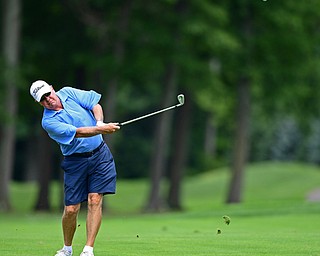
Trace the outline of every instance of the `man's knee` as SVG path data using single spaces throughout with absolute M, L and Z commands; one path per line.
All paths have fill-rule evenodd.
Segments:
M 94 193 L 90 193 L 88 196 L 88 206 L 100 206 L 102 204 L 102 200 L 103 196 L 102 194 Z
M 80 204 L 76 204 L 78 205 L 73 205 L 65 206 L 64 211 L 64 215 L 67 217 L 77 216 L 78 213 L 80 209 Z

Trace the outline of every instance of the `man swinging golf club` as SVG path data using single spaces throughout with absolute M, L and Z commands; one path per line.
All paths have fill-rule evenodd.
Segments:
M 61 166 L 64 171 L 64 202 L 65 206 L 62 218 L 62 226 L 64 241 L 64 245 L 62 249 L 58 251 L 55 256 L 72 256 L 72 243 L 77 223 L 77 218 L 80 208 L 81 202 L 88 201 L 88 208 L 86 228 L 87 239 L 83 251 L 79 256 L 93 256 L 93 246 L 100 227 L 102 216 L 102 207 L 103 195 L 108 194 L 114 194 L 116 187 L 116 170 L 113 157 L 108 147 L 103 140 L 102 134 L 113 133 L 120 129 L 119 123 L 104 123 L 103 111 L 99 101 L 102 96 L 94 91 L 85 91 L 69 87 L 65 87 L 56 92 L 51 85 L 41 80 L 33 82 L 30 88 L 30 93 L 37 103 L 38 101 L 44 108 L 42 120 L 42 126 L 49 136 L 59 144 L 61 151 L 64 156 Z

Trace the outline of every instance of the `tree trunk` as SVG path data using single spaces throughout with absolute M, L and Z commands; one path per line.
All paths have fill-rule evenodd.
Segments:
M 228 194 L 227 203 L 237 203 L 241 202 L 242 196 L 242 190 L 244 169 L 247 161 L 249 128 L 250 112 L 250 83 L 248 79 L 243 79 L 238 83 L 237 92 L 238 98 L 236 124 L 235 138 L 234 151 L 234 157 L 232 163 L 232 176 Z
M 242 199 L 242 191 L 244 171 L 246 165 L 249 145 L 249 126 L 251 110 L 250 109 L 250 89 L 251 83 L 250 70 L 252 69 L 251 56 L 253 51 L 252 36 L 253 33 L 252 28 L 252 16 L 253 14 L 252 5 L 248 4 L 242 12 L 236 12 L 236 16 L 238 21 L 239 29 L 241 33 L 240 37 L 243 43 L 245 51 L 238 61 L 241 63 L 239 78 L 237 84 L 237 94 L 236 125 L 234 147 L 233 158 L 231 166 L 232 175 L 227 199 L 227 203 L 239 203 Z
M 168 146 L 170 139 L 170 129 L 172 126 L 172 119 L 173 113 L 171 112 L 163 115 L 159 117 L 156 127 L 154 149 L 151 165 L 151 188 L 146 208 L 147 211 L 158 211 L 165 206 L 160 194 L 160 186 L 162 177 L 167 164 L 168 159 L 167 155 Z M 167 68 L 165 83 L 165 88 L 166 88 L 163 107 L 170 105 L 176 91 L 177 82 L 176 82 L 178 75 L 177 65 L 175 64 L 175 60 L 171 60 L 170 64 Z M 175 7 L 175 11 L 176 15 L 183 15 L 185 11 L 186 7 L 186 3 L 184 0 L 176 1 Z M 173 33 L 173 44 L 175 48 L 179 47 L 180 37 L 180 31 L 178 28 L 174 28 L 175 33 Z
M 160 194 L 160 187 L 163 174 L 166 167 L 168 158 L 167 159 L 168 146 L 170 138 L 170 129 L 172 126 L 172 119 L 173 111 L 168 111 L 170 112 L 164 113 L 157 117 L 155 132 L 154 136 L 155 140 L 153 144 L 153 150 L 152 159 L 150 168 L 151 178 L 151 186 L 149 194 L 149 198 L 145 210 L 151 212 L 156 212 L 161 210 L 164 206 L 164 202 Z M 162 105 L 163 108 L 169 106 L 173 101 L 176 90 L 176 70 L 174 66 L 170 65 L 167 69 L 167 72 L 165 80 L 165 94 L 163 98 L 164 99 Z
M 3 26 L 3 51 L 5 67 L 3 76 L 4 78 L 4 99 L 2 99 L 3 104 L 6 111 L 3 124 L 1 127 L 1 146 L 0 151 L 1 155 L 0 175 L 1 176 L 0 183 L 0 210 L 7 211 L 11 209 L 9 194 L 9 184 L 13 170 L 15 137 L 15 123 L 17 108 L 17 88 L 19 74 L 18 73 L 20 28 L 21 24 L 20 15 L 21 5 L 20 0 L 6 0 L 4 3 L 3 15 L 4 19 Z
M 38 163 L 37 167 L 38 171 L 38 184 L 39 188 L 37 201 L 35 207 L 35 211 L 50 211 L 50 182 L 53 169 L 53 154 L 51 145 L 52 141 L 44 131 L 42 131 L 37 142 L 37 154 L 36 158 Z
M 176 123 L 175 130 L 175 134 L 173 142 L 174 144 L 174 150 L 172 160 L 172 166 L 169 173 L 169 185 L 168 202 L 168 206 L 173 210 L 182 210 L 181 194 L 182 180 L 187 157 L 188 149 L 188 142 L 190 127 L 191 107 L 191 102 L 186 96 L 186 100 L 184 106 L 178 110 Z
M 214 119 L 213 114 L 208 114 L 208 116 L 206 122 L 205 131 L 204 148 L 204 152 L 206 156 L 211 158 L 212 160 L 215 156 L 216 152 L 216 145 L 217 133 L 217 129 L 215 125 L 214 124 Z

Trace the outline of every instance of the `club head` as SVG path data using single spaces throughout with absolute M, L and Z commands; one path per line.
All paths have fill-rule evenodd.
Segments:
M 184 104 L 185 100 L 184 95 L 183 94 L 179 94 L 177 97 L 178 101 L 180 106 Z

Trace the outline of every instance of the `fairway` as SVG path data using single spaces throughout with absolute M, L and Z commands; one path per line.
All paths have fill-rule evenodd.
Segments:
M 306 202 L 305 197 L 306 193 L 316 187 L 320 179 L 319 168 L 296 165 L 262 165 L 249 168 L 247 177 L 248 187 L 246 198 L 242 204 L 226 205 L 221 201 L 227 179 L 224 170 L 220 173 L 208 173 L 204 175 L 188 179 L 185 184 L 186 211 L 178 213 L 146 214 L 137 214 L 139 203 L 143 201 L 147 187 L 144 181 L 119 181 L 119 194 L 110 198 L 107 204 L 111 207 L 105 215 L 95 248 L 95 255 L 126 256 L 170 256 L 195 255 L 252 256 L 263 255 L 274 256 L 279 255 L 320 256 L 320 202 Z M 62 237 L 60 225 L 61 214 L 56 212 L 51 214 L 34 214 L 26 212 L 0 215 L 0 243 L 2 250 L 1 255 L 51 255 L 62 246 Z M 85 239 L 85 217 L 82 213 L 78 221 L 78 226 L 74 242 L 74 255 L 80 255 Z M 230 225 L 226 225 L 223 220 L 222 215 L 228 215 L 231 219 Z M 284 177 L 287 172 L 293 174 L 287 177 L 287 183 L 278 177 Z M 261 175 L 267 171 L 269 179 Z M 130 190 L 138 192 L 130 195 Z M 217 234 L 217 229 L 221 229 L 221 234 Z M 14 189 L 19 192 L 19 185 Z M 271 188 L 269 182 L 275 184 Z M 300 174 L 304 177 L 303 181 Z
M 319 236 L 320 227 L 319 216 L 320 207 L 313 205 L 303 206 L 305 210 L 311 213 L 301 212 L 297 214 L 285 213 L 270 215 L 266 215 L 247 212 L 248 216 L 242 214 L 232 213 L 232 222 L 228 227 L 224 224 L 220 215 L 208 212 L 200 214 L 169 214 L 122 217 L 105 217 L 96 245 L 95 255 L 129 255 L 133 256 L 146 255 L 169 255 L 261 255 L 286 255 L 313 256 L 320 255 Z M 52 255 L 61 245 L 60 215 L 52 215 L 42 214 L 30 216 L 6 216 L 6 221 L 1 220 L 1 232 L 0 236 L 2 255 Z M 79 221 L 80 226 L 77 231 L 74 244 L 75 253 L 80 254 L 85 238 L 85 223 L 84 218 L 80 216 Z M 217 228 L 221 229 L 222 233 L 217 235 Z

